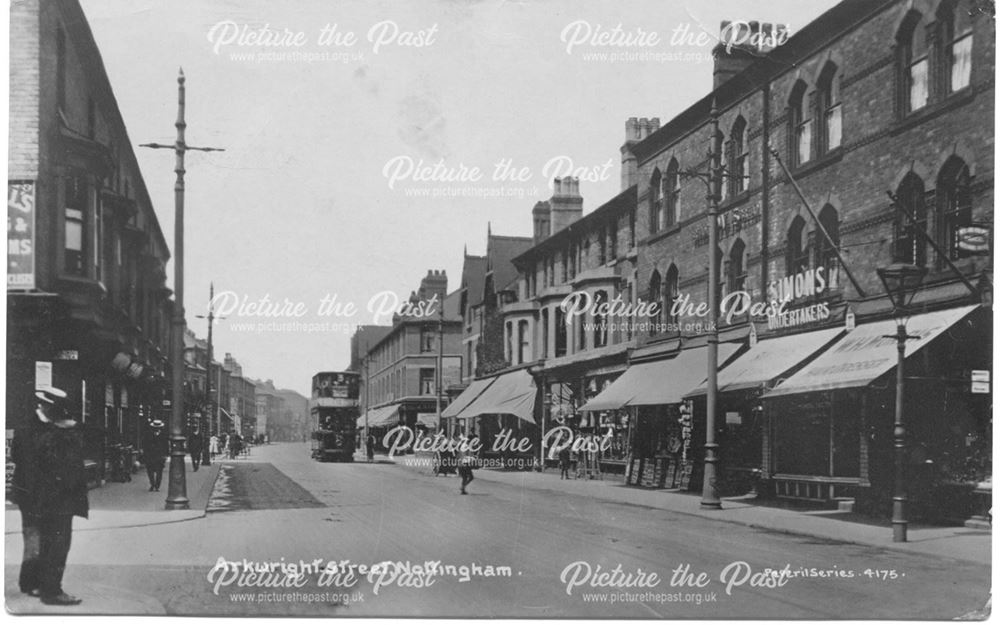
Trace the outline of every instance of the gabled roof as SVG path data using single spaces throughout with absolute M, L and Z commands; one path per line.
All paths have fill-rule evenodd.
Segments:
M 519 256 L 532 247 L 534 240 L 530 237 L 521 237 L 505 236 L 489 234 L 487 244 L 487 264 L 486 271 L 493 274 L 492 282 L 496 290 L 503 290 L 518 279 L 518 271 L 512 262 L 515 257 Z
M 486 256 L 473 256 L 466 254 L 464 258 L 460 287 L 466 289 L 467 293 L 467 306 L 472 307 L 479 305 L 482 301 L 483 297 L 483 287 L 485 278 L 487 262 Z

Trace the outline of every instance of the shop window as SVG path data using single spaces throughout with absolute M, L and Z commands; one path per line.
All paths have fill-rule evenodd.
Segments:
M 629 250 L 635 249 L 636 239 L 636 218 L 635 211 L 633 210 L 629 212 Z
M 728 182 L 730 195 L 735 196 L 745 191 L 747 187 L 747 174 L 748 142 L 746 136 L 746 120 L 740 115 L 733 125 L 727 149 L 727 156 Z
M 923 233 L 927 232 L 927 213 L 923 181 L 915 173 L 911 172 L 904 178 L 897 191 L 897 199 L 903 210 L 897 213 L 895 227 L 894 261 L 922 266 L 926 266 L 926 245 Z M 915 218 L 915 224 L 901 213 L 906 212 Z
M 787 237 L 786 258 L 786 276 L 791 276 L 809 268 L 809 253 L 805 219 L 800 216 L 796 216 L 793 220 L 789 228 Z
M 508 321 L 505 326 L 506 329 L 505 334 L 505 359 L 509 364 L 513 358 L 513 350 L 512 346 L 513 336 L 513 323 Z
M 842 108 L 840 98 L 840 81 L 835 63 L 828 62 L 820 75 L 818 86 L 818 117 L 821 121 L 822 127 L 819 137 L 820 143 L 819 150 L 821 154 L 829 152 L 841 146 L 842 128 Z
M 812 135 L 812 121 L 807 100 L 807 84 L 800 79 L 793 87 L 789 101 L 789 118 L 791 142 L 790 150 L 793 166 L 801 165 L 809 161 L 811 157 Z
M 659 303 L 662 301 L 661 276 L 659 272 L 654 270 L 650 278 L 648 290 L 648 302 L 653 303 Z M 658 327 L 663 318 L 663 310 L 658 310 L 651 320 L 652 335 L 658 332 Z
M 909 11 L 897 34 L 897 67 L 900 103 L 900 110 L 905 114 L 921 109 L 927 104 L 929 95 L 929 60 L 926 25 L 921 14 L 915 11 Z
M 947 1 L 941 4 L 938 14 L 938 21 L 941 25 L 941 40 L 943 44 L 943 52 L 941 56 L 944 66 L 944 82 L 947 93 L 953 93 L 969 86 L 971 77 L 973 34 L 971 17 L 969 7 L 963 2 Z
M 469 341 L 466 345 L 466 377 L 472 377 L 474 372 L 473 365 L 473 351 L 474 345 L 472 341 Z
M 742 239 L 738 238 L 733 244 L 729 256 L 728 291 L 730 293 L 744 290 L 747 276 L 745 259 L 746 247 Z
M 666 273 L 666 277 L 664 282 L 663 315 L 666 323 L 675 324 L 678 320 L 672 309 L 674 302 L 679 294 L 679 273 L 676 265 L 672 264 Z
M 971 196 L 969 168 L 960 158 L 951 157 L 939 175 L 937 188 L 938 214 L 937 235 L 938 243 L 951 260 L 961 258 L 964 254 L 959 245 L 959 235 L 963 229 L 972 225 L 972 200 Z
M 586 331 L 585 324 L 586 314 L 575 318 L 574 326 L 576 329 L 576 335 L 577 339 L 576 344 L 576 351 L 579 352 L 585 351 L 587 347 L 586 342 Z
M 649 212 L 650 232 L 653 233 L 659 232 L 664 226 L 664 217 L 663 212 L 664 206 L 662 194 L 663 188 L 661 175 L 659 169 L 655 169 L 650 179 L 650 201 Z
M 568 255 L 567 253 L 569 264 L 569 279 L 575 279 L 577 272 L 577 258 L 578 254 L 576 241 L 570 245 Z
M 65 235 L 64 268 L 67 273 L 82 276 L 86 275 L 86 261 L 88 253 L 87 245 L 88 237 L 88 186 L 86 180 L 83 176 L 70 176 L 65 179 L 64 191 L 65 217 Z
M 561 283 L 566 283 L 569 279 L 569 256 L 568 252 L 564 249 L 561 254 Z
M 817 250 L 816 267 L 825 267 L 829 278 L 836 270 L 838 265 L 837 250 L 840 244 L 839 223 L 838 213 L 829 203 L 819 212 L 819 223 L 827 233 L 832 241 L 832 245 L 821 233 L 817 233 Z

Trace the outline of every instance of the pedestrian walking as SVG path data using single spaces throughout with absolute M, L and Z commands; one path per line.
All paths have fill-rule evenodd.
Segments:
M 54 387 L 36 388 L 37 405 L 33 424 L 22 430 L 16 449 L 11 449 L 16 464 L 13 478 L 17 502 L 22 514 L 25 549 L 19 581 L 21 591 L 40 598 L 43 603 L 51 605 L 78 605 L 82 600 L 64 592 L 62 582 L 71 541 L 73 516 L 87 517 L 89 512 L 86 478 L 83 459 L 83 441 L 76 421 L 68 417 L 65 407 L 66 393 Z
M 217 435 L 213 434 L 209 440 L 209 447 L 210 457 L 214 460 L 219 451 L 219 439 Z
M 223 432 L 219 436 L 219 447 L 218 449 L 219 453 L 224 455 L 227 453 L 228 445 L 228 437 L 227 433 Z
M 169 455 L 169 445 L 162 420 L 156 419 L 149 423 L 143 445 L 143 461 L 146 467 L 150 486 L 148 491 L 158 491 L 162 480 L 162 476 L 167 456 Z
M 559 452 L 558 457 L 560 472 L 560 479 L 569 479 L 570 463 L 570 450 L 568 446 L 564 446 Z
M 474 478 L 473 471 L 476 461 L 476 457 L 470 448 L 474 439 L 468 439 L 465 443 L 458 446 L 457 456 L 458 458 L 458 469 L 461 479 L 460 494 L 464 495 L 468 494 L 466 488 Z
M 366 452 L 367 460 L 369 463 L 373 462 L 374 457 L 375 441 L 376 443 L 374 435 L 368 434 L 366 441 Z
M 203 439 L 198 427 L 195 427 L 190 436 L 188 442 L 189 453 L 190 453 L 194 472 L 198 471 L 201 460 L 203 449 Z

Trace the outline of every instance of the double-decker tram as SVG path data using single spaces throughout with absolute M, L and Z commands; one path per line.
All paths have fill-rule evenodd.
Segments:
M 310 411 L 312 426 L 312 458 L 321 461 L 335 461 L 352 462 L 355 450 L 355 442 L 357 422 L 360 413 L 359 400 L 359 390 L 360 374 L 353 372 L 320 372 L 312 377 L 312 394 L 310 402 Z

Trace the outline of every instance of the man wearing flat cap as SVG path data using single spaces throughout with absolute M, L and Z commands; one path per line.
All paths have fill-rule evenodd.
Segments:
M 54 387 L 41 387 L 36 390 L 37 407 L 34 418 L 16 434 L 12 452 L 15 468 L 13 484 L 16 499 L 21 511 L 25 550 L 19 582 L 21 591 L 41 598 L 42 602 L 51 605 L 77 605 L 81 600 L 65 593 L 62 588 L 62 579 L 71 542 L 73 516 L 87 517 L 89 511 L 82 438 L 76 422 L 66 412 L 66 393 Z

